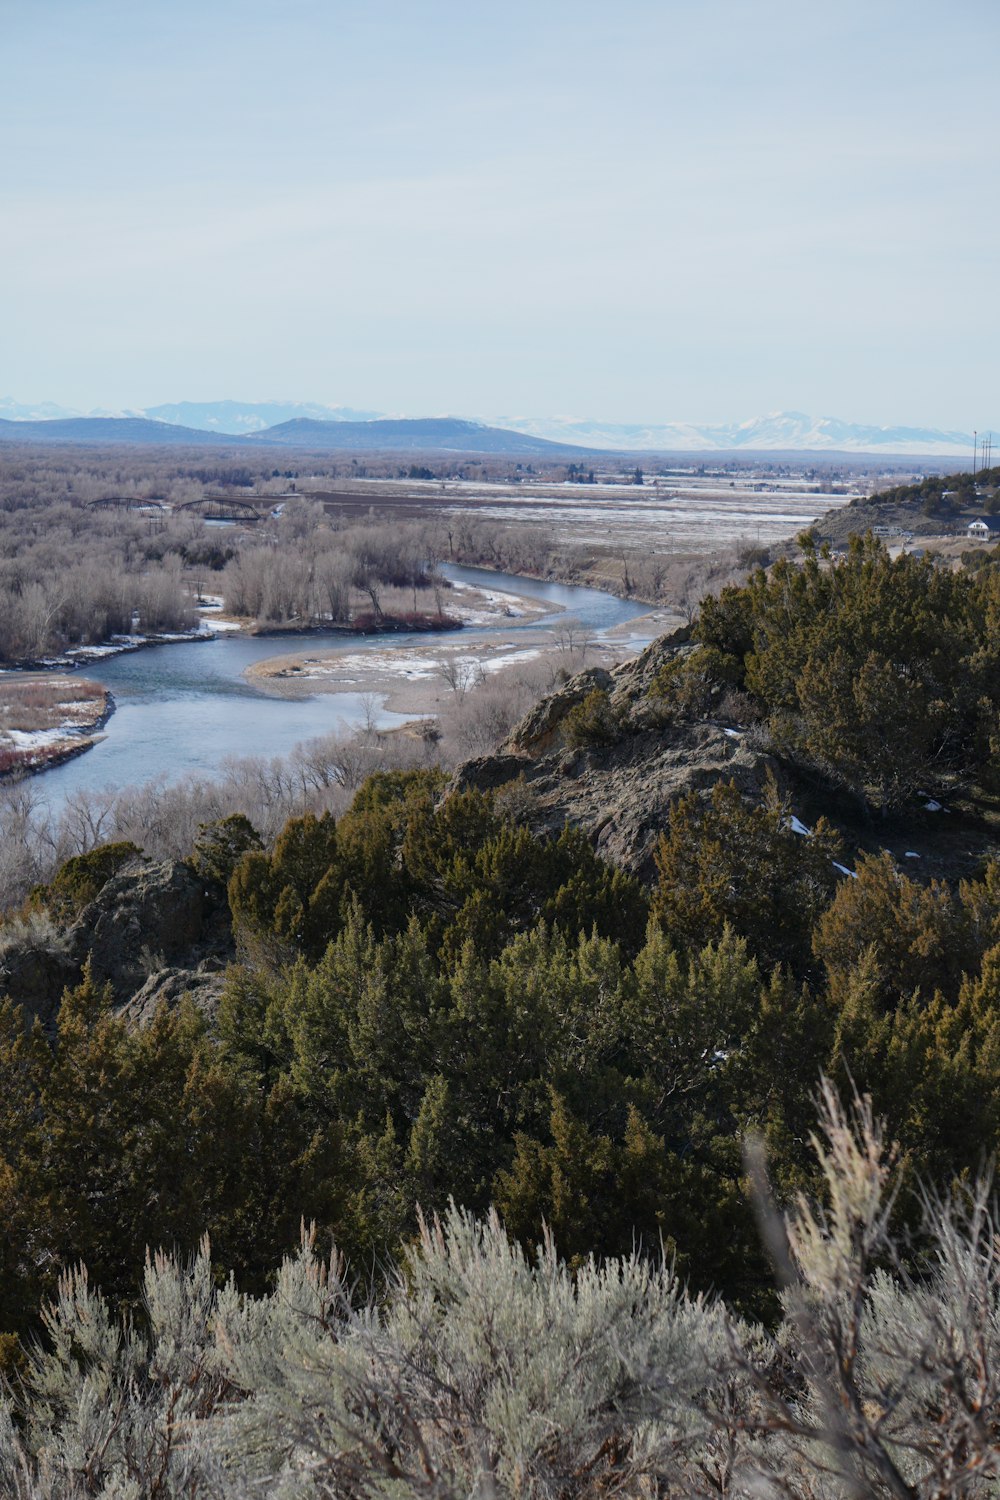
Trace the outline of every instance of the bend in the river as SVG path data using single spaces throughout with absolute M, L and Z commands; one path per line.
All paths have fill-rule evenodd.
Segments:
M 117 706 L 104 739 L 93 750 L 45 773 L 40 779 L 42 795 L 54 808 L 78 791 L 118 789 L 156 779 L 171 780 L 189 773 L 213 775 L 228 757 L 286 755 L 299 742 L 363 723 L 371 705 L 363 690 L 297 699 L 275 698 L 249 683 L 243 674 L 249 665 L 293 648 L 302 638 L 218 634 L 210 640 L 162 644 L 88 664 L 85 673 L 112 691 Z M 571 617 L 595 637 L 649 612 L 649 606 L 623 600 L 605 592 L 448 564 L 441 569 L 452 582 L 530 597 L 551 604 L 555 612 L 532 621 L 531 629 L 552 629 Z M 350 651 L 406 649 L 446 638 L 456 641 L 455 633 L 435 631 L 417 634 L 358 637 L 337 633 L 309 633 L 308 649 Z M 464 628 L 460 638 L 474 647 L 475 638 L 503 628 L 502 621 L 490 626 Z M 383 708 L 377 721 L 383 728 L 402 722 L 413 715 L 391 714 Z

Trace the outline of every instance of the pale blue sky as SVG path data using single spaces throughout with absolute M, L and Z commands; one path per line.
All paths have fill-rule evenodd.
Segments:
M 790 407 L 851 420 L 986 428 L 1000 423 L 994 371 L 1000 340 L 997 65 L 1000 18 L 998 0 L 504 0 L 197 0 L 0 0 L 0 395 L 79 406 L 143 406 L 176 399 L 309 399 L 398 412 L 594 416 L 616 421 L 731 420 Z

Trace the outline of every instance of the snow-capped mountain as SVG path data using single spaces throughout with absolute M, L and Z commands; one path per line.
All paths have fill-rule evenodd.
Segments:
M 143 413 L 147 417 L 172 424 L 230 435 L 254 433 L 291 420 L 308 419 L 323 421 L 362 421 L 378 418 L 382 413 L 304 402 L 282 402 L 278 401 L 246 402 L 225 400 L 214 402 L 177 402 L 146 408 Z
M 494 423 L 534 436 L 588 447 L 624 451 L 829 451 L 971 457 L 974 434 L 933 428 L 887 427 L 848 423 L 835 418 L 814 418 L 801 412 L 776 412 L 737 424 L 612 424 L 589 419 L 496 417 Z
M 69 418 L 82 415 L 79 411 L 49 402 L 41 402 L 33 404 L 20 403 L 9 397 L 0 397 L 0 418 L 8 420 L 45 420 Z
M 791 411 L 774 413 L 731 424 L 663 423 L 613 423 L 570 417 L 477 417 L 478 422 L 531 437 L 583 449 L 634 452 L 835 452 L 883 455 L 944 456 L 964 460 L 972 457 L 973 433 L 933 428 L 858 424 Z M 383 413 L 311 402 L 253 401 L 178 402 L 122 411 L 99 410 L 83 413 L 48 402 L 27 404 L 0 397 L 0 419 L 10 422 L 32 422 L 84 417 L 140 418 L 226 437 L 252 436 L 287 423 L 361 423 L 386 419 Z M 398 413 L 392 420 L 411 420 Z

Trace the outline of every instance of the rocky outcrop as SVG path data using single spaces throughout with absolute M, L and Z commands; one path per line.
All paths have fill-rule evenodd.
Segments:
M 690 628 L 685 626 L 659 637 L 635 657 L 612 669 L 612 699 L 620 704 L 629 703 L 634 707 L 646 697 L 657 674 L 667 661 L 694 649 Z
M 64 941 L 56 936 L 49 942 L 28 932 L 7 943 L 0 960 L 0 996 L 22 1007 L 29 1024 L 37 1018 L 46 1028 L 53 1024 L 64 989 L 79 977 L 78 966 Z
M 568 823 L 586 830 L 601 856 L 646 879 L 654 874 L 653 854 L 659 834 L 666 828 L 671 804 L 687 792 L 707 789 L 721 779 L 733 779 L 747 797 L 759 800 L 769 773 L 782 785 L 781 769 L 749 736 L 730 726 L 712 722 L 666 722 L 647 690 L 665 660 L 690 650 L 687 631 L 657 640 L 636 659 L 607 673 L 591 670 L 580 674 L 532 710 L 499 753 L 467 762 L 457 772 L 454 786 L 488 791 L 511 786 L 519 816 L 538 832 L 556 832 Z M 569 749 L 561 740 L 560 723 L 595 688 L 605 691 L 620 728 L 614 743 Z
M 540 700 L 512 732 L 508 742 L 509 748 L 516 752 L 545 753 L 559 739 L 561 725 L 571 710 L 581 704 L 590 693 L 596 690 L 608 691 L 613 685 L 612 673 L 604 668 L 594 667 L 582 671 L 570 679 L 564 687 Z
M 233 951 L 228 907 L 223 892 L 205 886 L 186 863 L 170 860 L 156 862 L 138 855 L 106 883 L 68 930 L 58 930 L 45 918 L 23 923 L 21 929 L 10 933 L 0 952 L 0 995 L 23 1007 L 28 1020 L 38 1019 L 47 1029 L 54 1026 L 64 989 L 79 982 L 88 959 L 95 982 L 110 985 L 115 1006 L 137 1025 L 147 1024 L 161 1001 L 173 1006 L 187 993 L 206 1014 L 214 1017 L 223 980 L 222 972 Z
M 170 860 L 155 862 L 137 858 L 111 879 L 83 911 L 70 932 L 72 946 L 81 964 L 89 956 L 95 981 L 110 984 L 117 1000 L 125 1000 L 141 987 L 152 967 L 161 968 L 172 961 L 190 963 L 192 953 L 202 940 L 205 911 L 204 884 L 185 863 Z
M 503 749 L 516 754 L 545 754 L 560 742 L 562 725 L 568 714 L 596 690 L 606 692 L 615 711 L 630 719 L 644 712 L 649 687 L 663 663 L 671 657 L 689 649 L 690 631 L 685 627 L 655 641 L 634 659 L 610 670 L 599 667 L 588 668 L 575 675 L 562 688 L 540 700 L 514 729 Z
M 120 1013 L 133 1027 L 143 1027 L 149 1024 L 161 1007 L 176 1008 L 185 997 L 189 997 L 208 1020 L 212 1021 L 216 1016 L 225 978 L 224 972 L 216 965 L 209 962 L 196 969 L 168 967 L 151 974 L 142 986 L 121 1008 Z
M 654 874 L 653 852 L 659 835 L 667 826 L 671 804 L 690 791 L 707 789 L 721 779 L 733 779 L 747 797 L 759 801 L 769 770 L 781 784 L 778 765 L 768 756 L 745 746 L 743 737 L 737 737 L 716 724 L 698 723 L 628 735 L 615 745 L 572 750 L 556 750 L 543 757 L 529 757 L 508 753 L 467 762 L 457 774 L 455 787 L 489 790 L 516 784 L 518 815 L 536 831 L 554 833 L 567 824 L 585 829 L 604 858 L 646 879 Z

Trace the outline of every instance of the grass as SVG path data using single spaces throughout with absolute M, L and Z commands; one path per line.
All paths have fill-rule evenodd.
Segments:
M 90 727 L 105 713 L 106 691 L 98 684 L 87 679 L 66 675 L 9 673 L 0 675 L 0 741 L 5 731 L 29 732 L 59 728 L 68 723 Z
M 68 929 L 58 927 L 47 910 L 27 909 L 0 922 L 0 961 L 9 951 L 26 948 L 43 949 L 53 952 L 66 951 L 69 946 Z

